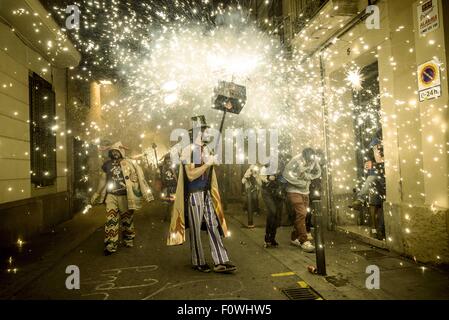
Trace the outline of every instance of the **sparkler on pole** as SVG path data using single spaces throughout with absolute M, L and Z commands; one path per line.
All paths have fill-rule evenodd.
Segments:
M 232 82 L 220 81 L 218 85 L 215 89 L 214 104 L 214 109 L 223 111 L 223 115 L 220 126 L 219 131 L 220 133 L 219 138 L 216 142 L 215 148 L 217 147 L 221 137 L 222 129 L 223 131 L 224 122 L 227 112 L 235 114 L 239 114 L 242 110 L 245 105 L 246 101 L 246 87 L 236 84 Z
M 218 85 L 215 89 L 214 102 L 214 109 L 223 111 L 222 119 L 220 125 L 218 138 L 215 142 L 214 151 L 220 143 L 225 119 L 227 112 L 235 114 L 239 114 L 242 110 L 246 103 L 247 98 L 246 95 L 246 87 L 236 84 L 232 82 L 220 81 Z M 209 177 L 209 185 L 211 185 L 211 174 Z M 225 208 L 227 202 L 224 198 Z
M 161 176 L 162 173 L 161 172 L 158 160 L 157 151 L 157 146 L 154 142 L 152 145 L 152 146 L 154 153 L 156 167 L 158 168 L 160 176 Z

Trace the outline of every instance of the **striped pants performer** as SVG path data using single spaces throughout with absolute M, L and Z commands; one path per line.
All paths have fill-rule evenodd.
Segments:
M 122 238 L 125 246 L 132 247 L 134 242 L 135 235 L 135 231 L 133 218 L 134 210 L 128 210 L 126 195 L 116 195 L 108 194 L 106 198 L 106 202 L 107 220 L 105 226 L 105 250 L 116 253 L 119 241 L 120 222 L 122 226 Z
M 205 196 L 206 190 L 189 194 L 189 209 L 190 241 L 192 262 L 193 266 L 200 266 L 206 264 L 201 238 L 201 225 L 203 220 L 205 221 L 210 241 L 211 254 L 215 265 L 222 264 L 229 262 L 228 254 L 224 246 L 222 238 L 218 229 L 218 221 L 214 209 L 209 190 Z

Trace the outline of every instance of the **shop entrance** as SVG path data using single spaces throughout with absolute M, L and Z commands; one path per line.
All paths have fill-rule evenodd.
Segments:
M 353 116 L 353 126 L 355 150 L 355 166 L 357 173 L 357 185 L 354 186 L 353 193 L 353 199 L 349 206 L 348 210 L 352 210 L 351 216 L 354 216 L 354 224 L 341 226 L 343 229 L 363 236 L 380 240 L 384 240 L 385 236 L 385 231 L 383 215 L 383 202 L 385 198 L 385 180 L 383 158 L 382 131 L 381 118 L 379 76 L 378 61 L 365 67 L 360 72 L 363 80 L 361 89 L 353 89 L 352 96 L 353 108 L 352 112 Z

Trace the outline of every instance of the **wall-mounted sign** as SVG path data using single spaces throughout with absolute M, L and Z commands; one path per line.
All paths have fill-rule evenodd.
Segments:
M 422 4 L 418 5 L 418 11 L 417 9 L 418 18 L 419 34 L 422 35 L 426 34 L 434 30 L 438 29 L 439 25 L 438 0 L 427 0 Z
M 438 62 L 432 60 L 419 66 L 418 67 L 418 76 L 419 96 L 420 102 L 433 99 L 439 98 L 441 95 L 441 85 L 440 70 Z

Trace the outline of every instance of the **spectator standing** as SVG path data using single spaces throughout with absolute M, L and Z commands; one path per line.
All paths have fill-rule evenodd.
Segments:
M 279 173 L 275 174 L 269 174 L 268 171 L 267 165 L 263 165 L 260 171 L 260 178 L 262 185 L 261 191 L 267 210 L 266 230 L 265 235 L 265 241 L 264 243 L 265 247 L 277 247 L 279 243 L 275 240 L 277 229 L 280 224 L 281 217 L 283 205 L 283 200 L 282 192 L 280 192 Z

